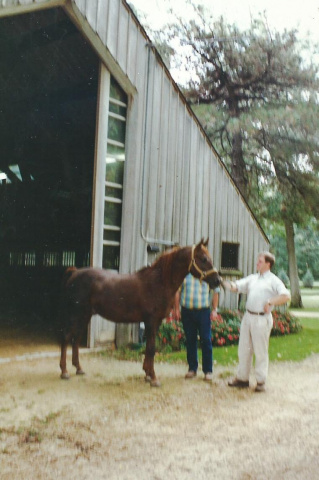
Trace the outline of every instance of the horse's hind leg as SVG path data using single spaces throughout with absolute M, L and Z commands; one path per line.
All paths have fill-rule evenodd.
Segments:
M 154 325 L 149 325 L 145 322 L 146 343 L 145 360 L 144 358 L 143 368 L 145 372 L 146 376 L 145 377 L 145 381 L 149 381 L 151 386 L 158 387 L 161 385 L 159 380 L 156 377 L 154 367 L 155 345 L 156 332 L 157 330 Z
M 71 318 L 71 320 L 69 323 L 69 327 L 66 334 L 64 333 L 62 337 L 61 346 L 61 356 L 60 360 L 61 376 L 62 379 L 70 379 L 67 369 L 66 365 L 67 353 L 67 348 L 68 344 L 72 342 L 72 365 L 74 365 L 76 369 L 76 374 L 84 374 L 79 361 L 79 347 L 81 340 L 82 335 L 84 330 L 88 323 L 87 318 L 85 320 L 79 319 L 78 315 L 74 314 Z

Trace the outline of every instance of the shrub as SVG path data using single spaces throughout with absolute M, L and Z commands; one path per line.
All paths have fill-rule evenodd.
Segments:
M 237 344 L 239 339 L 240 323 L 241 322 L 240 315 L 238 311 L 227 310 L 223 310 L 218 314 L 216 319 L 212 321 L 212 342 L 213 346 L 222 346 L 234 344 Z
M 296 333 L 300 332 L 302 328 L 299 319 L 292 314 L 288 312 L 282 313 L 276 310 L 272 312 L 273 318 L 273 328 L 271 332 L 271 336 L 281 336 L 289 334 Z
M 302 280 L 304 288 L 312 288 L 314 283 L 314 278 L 310 269 L 308 269 L 305 274 Z
M 214 347 L 234 345 L 238 344 L 240 331 L 240 327 L 242 314 L 237 310 L 221 310 L 216 319 L 211 321 L 212 333 L 212 343 Z M 156 341 L 157 349 L 162 352 L 176 351 L 186 347 L 186 341 L 182 323 L 176 320 L 171 315 L 163 321 L 159 329 Z M 273 318 L 273 328 L 271 332 L 271 336 L 281 336 L 300 332 L 302 328 L 299 319 L 289 312 L 282 312 L 275 310 L 272 312 Z
M 289 285 L 290 283 L 289 278 L 284 269 L 281 269 L 278 274 L 278 278 L 280 278 L 282 282 L 283 282 L 286 288 L 290 286 Z
M 185 336 L 183 328 L 182 322 L 175 320 L 172 315 L 171 315 L 162 322 L 157 335 L 157 347 L 161 352 L 163 349 L 167 350 L 167 347 L 170 346 L 172 350 L 179 350 L 183 347 L 185 347 Z

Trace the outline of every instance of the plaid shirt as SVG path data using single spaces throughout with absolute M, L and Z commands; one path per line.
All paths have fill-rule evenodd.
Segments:
M 189 273 L 185 278 L 180 288 L 180 302 L 181 306 L 189 309 L 193 309 L 210 308 L 212 300 L 211 292 L 207 283 L 203 281 L 201 283 L 199 280 Z M 220 288 L 216 288 L 213 292 L 220 292 Z

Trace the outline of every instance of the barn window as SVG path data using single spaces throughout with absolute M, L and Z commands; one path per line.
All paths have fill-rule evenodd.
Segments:
M 125 153 L 126 113 L 127 109 L 127 97 L 125 93 L 118 85 L 112 77 L 111 80 L 108 119 L 108 130 L 105 187 L 104 202 L 105 202 L 104 213 L 103 255 L 103 268 L 119 270 L 119 265 L 122 210 L 123 184 Z
M 223 242 L 222 245 L 222 251 L 221 268 L 224 269 L 234 270 L 238 270 L 239 266 L 238 258 L 239 256 L 239 244 L 235 243 L 231 243 Z

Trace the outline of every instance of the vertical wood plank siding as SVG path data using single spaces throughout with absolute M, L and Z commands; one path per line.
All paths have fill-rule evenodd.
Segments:
M 127 122 L 121 249 L 121 272 L 131 272 L 147 264 L 147 241 L 155 241 L 163 248 L 165 243 L 189 244 L 197 241 L 202 237 L 210 237 L 210 249 L 216 265 L 220 269 L 222 242 L 239 242 L 239 268 L 245 275 L 254 271 L 257 252 L 268 247 L 268 241 L 250 210 L 244 202 L 229 175 L 171 77 L 164 66 L 146 34 L 124 0 L 75 0 L 71 4 L 76 6 L 120 68 L 117 80 L 122 86 L 127 79 L 134 87 L 136 94 L 130 94 Z M 51 0 L 0 1 L 1 8 L 23 5 L 41 4 L 56 6 L 58 2 Z

